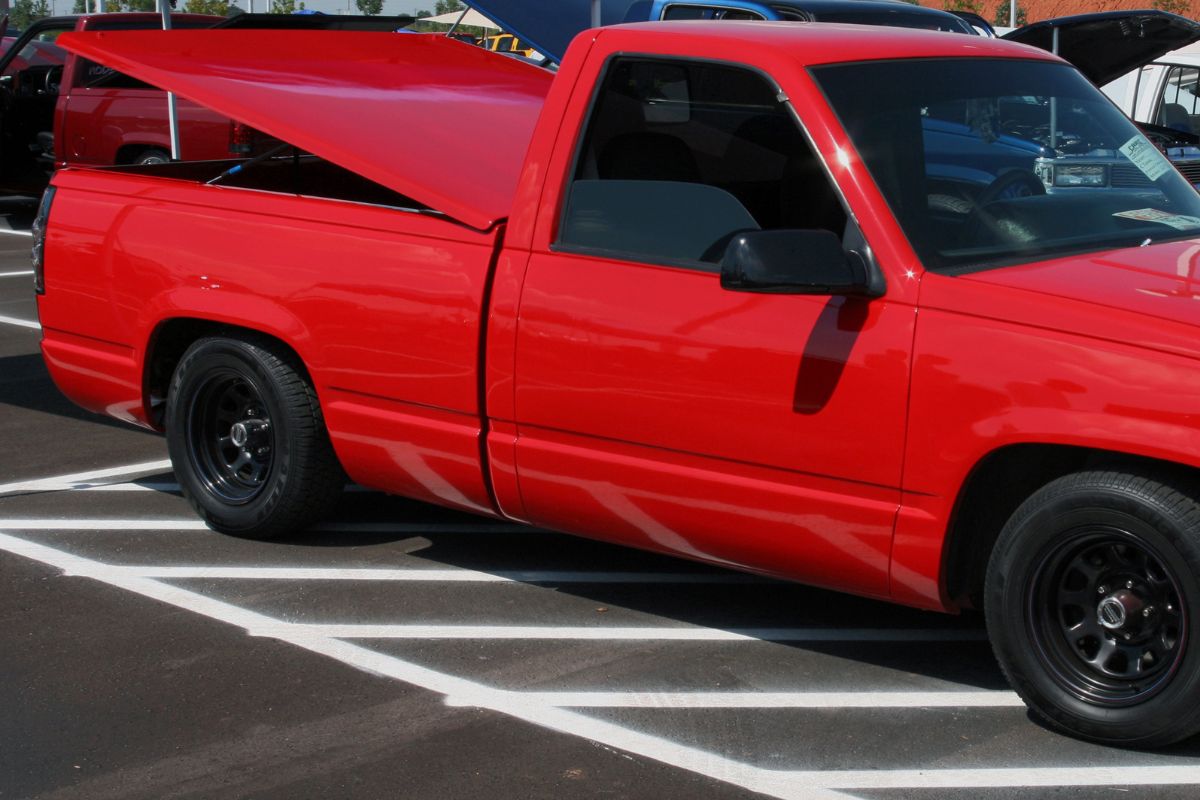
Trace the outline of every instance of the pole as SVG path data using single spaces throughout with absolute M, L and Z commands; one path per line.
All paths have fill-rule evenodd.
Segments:
M 591 0 L 590 11 L 591 9 L 590 20 L 590 26 L 594 28 L 602 26 L 601 13 L 601 0 Z
M 171 158 L 174 162 L 180 159 L 180 143 L 178 117 L 177 100 L 174 92 L 167 92 L 169 130 L 171 150 Z M 162 16 L 162 27 L 163 31 L 172 29 L 170 4 L 169 0 L 157 0 Z
M 1013 28 L 1017 28 L 1017 0 L 1010 0 L 1010 11 L 1009 26 Z
M 1057 141 L 1057 96 L 1050 96 L 1050 147 L 1052 151 L 1056 151 Z M 1054 27 L 1052 35 L 1052 53 L 1057 55 L 1059 51 L 1059 36 L 1060 28 Z M 1051 157 L 1057 157 L 1056 152 L 1052 152 Z

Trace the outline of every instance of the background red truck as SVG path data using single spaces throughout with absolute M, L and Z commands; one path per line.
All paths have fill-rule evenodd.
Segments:
M 63 37 L 75 53 L 178 93 L 313 154 L 253 162 L 187 163 L 60 171 L 38 214 L 34 254 L 45 359 L 56 382 L 79 405 L 166 433 L 176 475 L 197 512 L 214 528 L 243 536 L 272 537 L 318 518 L 351 479 L 411 498 L 942 611 L 982 603 L 999 660 L 1020 696 L 1055 727 L 1098 741 L 1141 746 L 1170 743 L 1200 730 L 1200 383 L 1195 276 L 1200 253 L 1200 198 L 1150 143 L 1077 71 L 1041 50 L 976 38 L 871 28 L 726 22 L 621 26 L 582 33 L 555 74 L 445 38 L 380 34 L 258 33 L 175 31 Z M 1130 184 L 1098 189 L 1043 183 L 1035 168 L 1070 174 L 1099 151 L 1120 162 Z
M 156 13 L 115 13 L 42 18 L 12 41 L 11 52 L 0 54 L 0 137 L 5 150 L 0 166 L 0 188 L 11 193 L 40 194 L 55 167 L 67 164 L 98 165 L 161 163 L 170 159 L 171 146 L 166 92 L 127 75 L 65 51 L 56 44 L 57 36 L 68 31 L 118 31 L 162 28 L 162 16 Z M 185 99 L 177 101 L 181 157 L 190 160 L 218 159 L 258 153 L 276 144 L 249 127 Z M 232 28 L 245 30 L 274 29 L 393 31 L 412 22 L 412 17 L 398 16 L 240 14 L 232 17 L 185 13 L 172 15 L 172 26 L 179 29 Z
M 128 163 L 170 151 L 165 92 L 69 54 L 56 45 L 57 36 L 68 31 L 126 30 L 161 27 L 161 15 L 148 13 L 116 13 L 42 18 L 32 23 L 0 58 L 0 141 L 3 145 L 3 157 L 0 161 L 0 189 L 10 193 L 37 195 L 44 188 L 55 165 L 54 141 L 70 141 L 69 148 L 82 163 L 100 164 Z M 209 110 L 183 102 L 180 113 L 182 138 L 198 157 L 228 157 L 231 123 Z M 178 14 L 173 21 L 178 28 L 209 27 L 224 20 L 212 15 Z

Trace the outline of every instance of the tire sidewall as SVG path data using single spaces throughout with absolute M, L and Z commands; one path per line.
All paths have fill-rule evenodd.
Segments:
M 1015 689 L 1033 709 L 1041 711 L 1055 725 L 1079 736 L 1110 743 L 1145 747 L 1168 743 L 1193 730 L 1200 707 L 1200 579 L 1192 565 L 1200 562 L 1200 550 L 1193 532 L 1185 530 L 1172 513 L 1150 500 L 1115 488 L 1081 487 L 1076 490 L 1027 504 L 1035 507 L 1024 515 L 1020 510 L 1002 532 L 993 555 L 985 595 L 989 633 L 997 655 Z M 1127 706 L 1105 706 L 1079 698 L 1052 676 L 1050 666 L 1039 653 L 1027 607 L 1040 564 L 1074 531 L 1104 525 L 1130 533 L 1169 569 L 1178 584 L 1185 613 L 1183 655 L 1167 685 L 1142 702 Z
M 288 418 L 274 380 L 260 356 L 261 351 L 247 343 L 229 339 L 207 339 L 195 343 L 179 362 L 170 386 L 165 417 L 169 453 L 183 492 L 206 521 L 218 529 L 234 532 L 251 530 L 261 525 L 287 498 L 292 449 Z M 209 491 L 199 469 L 194 444 L 190 439 L 189 416 L 192 412 L 193 398 L 213 370 L 234 370 L 254 388 L 266 409 L 273 429 L 272 463 L 262 491 L 246 502 L 237 504 L 226 501 Z

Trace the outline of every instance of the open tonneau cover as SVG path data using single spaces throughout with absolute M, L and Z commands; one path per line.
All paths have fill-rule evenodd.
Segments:
M 1002 38 L 1054 52 L 1075 66 L 1096 85 L 1103 85 L 1132 70 L 1148 64 L 1166 53 L 1200 39 L 1200 22 L 1159 10 L 1122 10 L 1060 17 L 1033 23 L 1006 34 Z M 1059 40 L 1055 49 L 1055 32 Z
M 553 75 L 541 68 L 438 35 L 350 31 L 208 30 L 134 31 L 62 34 L 57 41 L 66 49 L 205 106 L 352 171 L 472 227 L 485 230 L 508 215 L 525 152 Z

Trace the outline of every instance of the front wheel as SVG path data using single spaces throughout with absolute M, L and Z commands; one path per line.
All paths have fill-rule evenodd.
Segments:
M 1200 508 L 1194 499 L 1171 485 L 1135 475 L 1112 472 L 1088 472 L 1064 477 L 1040 489 L 1020 507 L 1001 533 L 991 558 L 985 592 L 987 624 L 995 653 L 1011 684 L 1033 711 L 1053 726 L 1084 739 L 1125 746 L 1150 747 L 1169 744 L 1200 732 Z
M 331 447 L 314 391 L 296 359 L 283 348 L 265 338 L 210 338 L 198 340 L 185 352 L 174 373 L 168 395 L 165 418 L 169 453 L 183 493 L 200 516 L 215 530 L 250 538 L 271 538 L 307 527 L 330 510 L 343 489 L 344 477 Z

